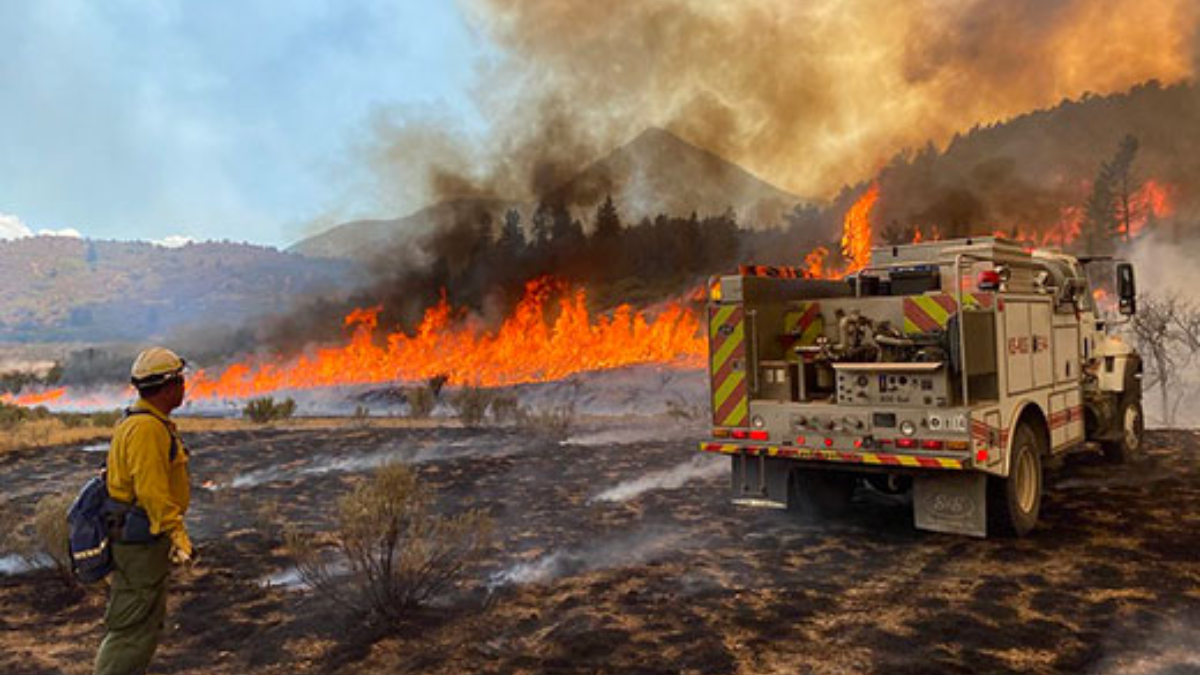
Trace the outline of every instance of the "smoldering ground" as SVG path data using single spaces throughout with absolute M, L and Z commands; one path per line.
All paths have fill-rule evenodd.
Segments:
M 196 480 L 225 477 L 271 465 L 299 468 L 313 456 L 353 458 L 389 444 L 511 446 L 517 451 L 503 456 L 458 454 L 414 465 L 423 483 L 437 493 L 439 509 L 484 508 L 497 519 L 495 546 L 465 586 L 414 620 L 413 629 L 358 645 L 316 594 L 258 583 L 290 565 L 277 542 L 255 524 L 258 507 L 272 502 L 283 522 L 320 529 L 330 527 L 329 506 L 363 475 L 352 472 L 297 473 L 288 480 L 214 492 L 197 490 L 193 518 L 201 555 L 199 567 L 176 579 L 171 621 L 180 625 L 164 640 L 159 663 L 167 671 L 196 674 L 314 672 L 731 672 L 741 670 L 795 672 L 1123 672 L 1131 664 L 1159 670 L 1185 667 L 1193 657 L 1174 626 L 1194 626 L 1200 487 L 1200 439 L 1188 432 L 1152 432 L 1145 462 L 1118 468 L 1087 456 L 1070 461 L 1053 479 L 1071 487 L 1047 493 L 1042 526 L 1027 540 L 969 539 L 914 531 L 908 509 L 874 500 L 859 500 L 846 518 L 821 522 L 798 520 L 784 512 L 730 506 L 724 477 L 703 477 L 674 487 L 665 483 L 620 501 L 593 501 L 595 495 L 646 477 L 669 474 L 695 452 L 690 442 L 627 438 L 587 444 L 535 443 L 492 430 L 359 428 L 333 431 L 272 429 L 190 437 Z M 68 608 L 51 590 L 58 582 L 46 571 L 0 576 L 0 670 L 28 673 L 83 672 L 100 637 L 101 597 L 91 596 Z M 23 516 L 42 492 L 92 468 L 95 458 L 72 447 L 58 451 L 16 452 L 0 456 L 0 485 Z

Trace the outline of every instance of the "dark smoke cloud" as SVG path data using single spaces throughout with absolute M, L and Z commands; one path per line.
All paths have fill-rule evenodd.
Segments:
M 490 127 L 477 138 L 425 122 L 380 125 L 375 162 L 382 184 L 408 194 L 410 208 L 451 196 L 502 195 L 523 200 L 545 194 L 578 167 L 650 126 L 664 127 L 800 195 L 827 197 L 841 185 L 861 181 L 902 148 L 945 142 L 956 131 L 1082 95 L 1121 90 L 1152 77 L 1170 84 L 1195 72 L 1198 5 L 1191 0 L 1014 0 L 1007 2 L 944 0 L 898 3 L 887 0 L 838 0 L 719 3 L 702 0 L 614 0 L 602 3 L 564 3 L 557 0 L 459 0 L 472 22 L 501 47 L 501 57 L 481 69 L 476 98 Z

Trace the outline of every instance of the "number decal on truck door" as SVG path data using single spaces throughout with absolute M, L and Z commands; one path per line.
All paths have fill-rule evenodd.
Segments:
M 744 312 L 740 305 L 723 305 L 710 308 L 710 367 L 713 421 L 716 426 L 745 426 L 748 418 L 748 397 L 745 356 L 746 352 L 745 336 L 746 337 Z

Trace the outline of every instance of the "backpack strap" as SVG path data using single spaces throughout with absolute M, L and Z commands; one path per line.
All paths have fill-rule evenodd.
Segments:
M 157 420 L 166 427 L 170 438 L 169 461 L 173 463 L 177 456 L 178 452 L 178 443 L 174 433 L 170 429 L 163 420 L 149 411 L 142 409 L 130 407 L 124 410 L 124 417 L 127 418 L 137 415 L 147 415 Z

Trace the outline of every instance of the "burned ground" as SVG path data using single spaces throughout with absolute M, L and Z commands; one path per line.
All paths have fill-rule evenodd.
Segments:
M 1052 474 L 1040 529 L 1022 540 L 977 540 L 914 531 L 908 509 L 862 490 L 851 515 L 833 522 L 804 522 L 787 513 L 737 508 L 726 503 L 721 458 L 694 457 L 695 431 L 623 424 L 584 429 L 567 443 L 531 439 L 515 431 L 438 429 L 271 430 L 197 435 L 191 439 L 196 485 L 192 523 L 201 547 L 201 564 L 177 578 L 168 633 L 155 672 L 174 673 L 466 673 L 552 672 L 613 673 L 1197 672 L 1200 662 L 1194 639 L 1200 620 L 1200 439 L 1191 432 L 1152 433 L 1147 459 L 1131 467 L 1116 467 L 1082 456 Z M 365 471 L 387 460 L 412 462 L 448 512 L 482 506 L 497 519 L 496 547 L 464 588 L 399 631 L 383 635 L 347 622 L 316 596 L 287 586 L 288 561 L 267 521 L 274 515 L 310 527 L 329 527 L 332 503 Z M 43 570 L 0 578 L 0 673 L 86 673 L 101 635 L 102 598 L 94 592 L 78 598 Z M 77 484 L 100 455 L 59 448 L 0 456 L 0 490 L 25 514 L 40 493 Z

